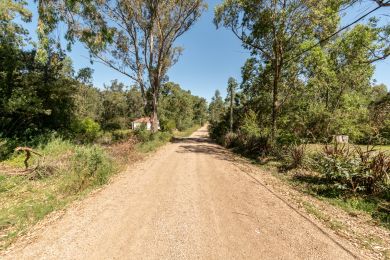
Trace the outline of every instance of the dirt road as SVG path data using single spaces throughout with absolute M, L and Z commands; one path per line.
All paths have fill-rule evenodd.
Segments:
M 254 179 L 234 163 L 229 152 L 219 146 L 208 142 L 206 129 L 202 128 L 193 134 L 191 138 L 179 140 L 162 148 L 148 159 L 122 174 L 105 188 L 72 207 L 59 219 L 49 224 L 42 230 L 33 235 L 33 241 L 27 244 L 19 241 L 5 257 L 12 259 L 195 259 L 354 259 L 355 250 L 340 238 L 334 237 L 329 230 L 320 227 L 290 206 L 281 198 L 266 186 L 262 184 L 261 175 L 256 175 Z

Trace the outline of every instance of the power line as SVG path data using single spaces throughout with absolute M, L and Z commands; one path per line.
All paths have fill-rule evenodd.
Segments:
M 305 50 L 301 51 L 301 52 L 285 62 L 287 63 L 298 58 L 303 54 L 311 50 L 317 46 L 327 41 L 333 37 L 346 29 L 362 20 L 374 12 L 388 4 L 390 4 L 390 0 L 386 1 L 388 2 L 383 3 L 383 5 L 380 5 L 375 8 L 369 12 L 362 16 L 357 19 L 349 24 L 344 26 L 337 31 L 323 39 L 322 39 L 315 44 L 311 46 Z

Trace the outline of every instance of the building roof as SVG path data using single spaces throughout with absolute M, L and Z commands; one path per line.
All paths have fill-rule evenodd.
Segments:
M 139 118 L 132 121 L 135 123 L 146 123 L 151 122 L 150 117 L 142 117 L 144 118 Z

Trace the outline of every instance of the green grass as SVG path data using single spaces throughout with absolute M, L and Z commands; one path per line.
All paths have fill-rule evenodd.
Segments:
M 367 213 L 371 215 L 373 219 L 386 228 L 390 229 L 390 214 L 381 211 L 379 205 L 388 201 L 385 194 L 374 196 L 370 196 L 362 194 L 350 194 L 348 191 L 342 190 L 330 184 L 324 179 L 318 176 L 313 173 L 313 175 L 307 175 L 303 176 L 292 174 L 285 175 L 284 179 L 289 182 L 298 189 L 317 198 L 327 202 L 342 209 L 351 214 L 357 214 L 361 212 Z
M 174 137 L 180 138 L 184 137 L 188 137 L 189 136 L 193 133 L 200 128 L 200 125 L 195 125 L 183 131 L 176 131 L 172 134 L 174 134 Z
M 339 230 L 344 228 L 343 224 L 339 221 L 331 219 L 330 217 L 325 214 L 320 210 L 312 204 L 308 202 L 304 201 L 302 201 L 302 204 L 305 209 L 309 214 L 313 215 L 319 219 L 325 222 L 328 226 L 329 227 L 334 230 Z
M 158 148 L 162 146 L 171 140 L 172 136 L 172 134 L 167 132 L 156 132 L 158 133 L 151 134 L 148 140 L 137 144 L 136 147 L 137 151 L 144 153 L 154 151 Z
M 50 213 L 56 210 L 64 208 L 68 203 L 87 194 L 90 190 L 107 182 L 110 175 L 118 172 L 119 168 L 107 153 L 100 147 L 95 145 L 79 146 L 60 139 L 54 139 L 46 145 L 35 149 L 44 156 L 39 160 L 39 167 L 33 172 L 23 172 L 24 163 L 23 165 L 24 155 L 20 154 L 15 154 L 9 159 L 0 163 L 7 168 L 0 173 L 0 250 L 8 247 L 19 235 L 23 234 L 33 225 Z M 33 156 L 31 163 L 31 168 L 36 167 L 38 162 L 37 156 Z M 17 175 L 10 175 L 10 166 Z

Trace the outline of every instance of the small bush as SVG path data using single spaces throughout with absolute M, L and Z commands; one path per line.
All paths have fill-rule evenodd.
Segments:
M 96 143 L 106 145 L 112 144 L 113 140 L 113 136 L 112 132 L 108 132 L 108 131 L 102 134 L 97 138 Z
M 121 130 L 116 130 L 112 131 L 112 137 L 114 141 L 119 141 L 126 140 L 132 137 L 133 135 L 133 131 L 129 129 L 123 129 Z
M 300 139 L 294 134 L 289 132 L 288 133 L 284 132 L 282 132 L 278 134 L 277 138 L 277 142 L 278 146 L 293 146 L 300 143 Z
M 317 168 L 320 173 L 324 175 L 327 179 L 335 184 L 337 188 L 350 190 L 354 193 L 359 192 L 364 192 L 370 194 L 380 193 L 388 189 L 390 184 L 390 156 L 382 152 L 376 152 L 372 149 L 367 148 L 364 152 L 359 146 L 352 149 L 348 146 L 344 145 L 335 145 L 330 147 L 326 146 L 323 152 L 316 156 Z
M 383 152 L 379 152 L 378 154 L 374 156 L 371 160 L 367 162 L 368 164 L 368 169 L 370 173 L 366 181 L 365 185 L 367 188 L 368 192 L 373 193 L 377 193 L 383 190 L 390 190 L 390 157 Z
M 134 130 L 134 133 L 137 138 L 140 142 L 146 142 L 151 140 L 152 136 L 152 132 L 146 129 L 146 125 L 141 125 L 141 126 Z
M 290 146 L 287 150 L 287 155 L 285 159 L 287 163 L 287 169 L 290 169 L 303 168 L 306 166 L 307 158 L 306 149 L 306 145 L 302 144 L 304 145 L 294 145 Z
M 232 132 L 229 132 L 224 136 L 222 145 L 225 147 L 229 148 L 233 147 L 237 145 L 238 136 L 237 134 Z
M 163 131 L 173 133 L 173 132 L 176 128 L 176 124 L 175 120 L 169 119 L 171 120 L 169 120 L 162 122 L 161 126 Z
M 148 138 L 146 141 L 142 142 L 137 145 L 138 150 L 142 152 L 148 152 L 153 151 L 157 148 L 163 145 L 167 142 L 172 138 L 172 134 L 167 132 L 158 132 L 154 133 L 149 133 Z
M 71 159 L 71 163 L 72 167 L 68 175 L 68 180 L 66 181 L 65 190 L 70 193 L 76 193 L 86 189 L 91 186 L 101 185 L 106 183 L 111 172 L 113 172 L 113 165 L 111 160 L 103 149 L 97 146 L 80 146 L 75 149 L 75 152 Z
M 240 152 L 245 154 L 251 157 L 255 157 L 269 153 L 268 138 L 268 134 L 266 129 L 262 129 L 258 126 L 260 125 L 257 119 L 256 115 L 253 111 L 249 111 L 249 112 L 243 119 L 242 123 L 237 132 L 237 137 L 235 141 L 235 145 Z
M 101 128 L 100 127 L 99 123 L 95 122 L 93 119 L 89 118 L 84 118 L 86 119 L 80 120 L 75 122 L 72 127 L 74 132 L 76 133 L 76 137 L 80 142 L 85 143 L 90 143 L 96 140 L 100 133 Z
M 152 140 L 155 140 L 162 141 L 166 142 L 170 140 L 172 136 L 170 133 L 166 132 L 158 132 L 151 135 L 152 136 Z

